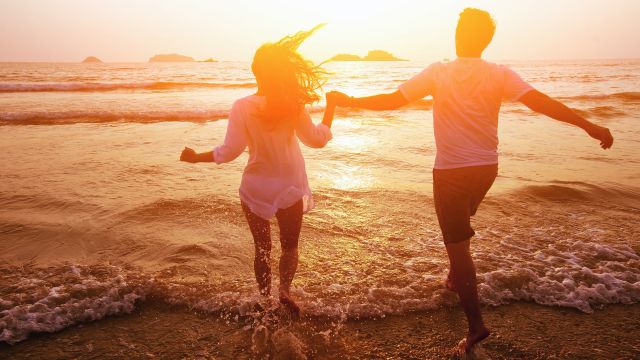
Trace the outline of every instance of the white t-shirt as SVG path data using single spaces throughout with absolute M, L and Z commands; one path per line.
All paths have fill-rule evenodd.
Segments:
M 229 162 L 237 158 L 248 145 L 249 151 L 249 158 L 243 174 L 239 191 L 241 200 L 248 206 L 253 213 L 266 220 L 272 218 L 278 210 L 290 207 L 302 198 L 305 212 L 311 210 L 314 205 L 309 186 L 304 161 L 299 144 L 298 139 L 308 146 L 314 148 L 323 148 L 332 137 L 331 130 L 324 124 L 314 125 L 307 111 L 303 109 L 298 118 L 289 125 L 284 124 L 274 127 L 269 121 L 265 120 L 266 100 L 263 96 L 251 95 L 238 100 L 232 105 L 224 143 L 214 149 L 214 161 L 219 164 Z
M 408 101 L 414 101 L 431 94 L 434 99 L 433 109 L 434 129 L 437 150 L 434 169 L 444 169 L 494 164 L 498 164 L 498 134 L 497 136 L 499 110 L 503 99 L 515 101 L 534 88 L 513 71 L 504 66 L 485 61 L 479 58 L 459 58 L 452 62 L 432 64 L 420 73 L 399 86 L 399 90 Z

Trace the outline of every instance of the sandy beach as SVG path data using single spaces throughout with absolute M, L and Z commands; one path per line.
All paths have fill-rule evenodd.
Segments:
M 56 333 L 36 335 L 25 341 L 12 346 L 0 343 L 0 357 L 14 359 L 123 359 L 249 359 L 270 356 L 274 359 L 439 359 L 455 358 L 451 349 L 464 334 L 465 320 L 462 311 L 456 307 L 362 321 L 345 321 L 337 333 L 331 331 L 325 336 L 310 334 L 302 329 L 333 329 L 326 319 L 303 318 L 296 322 L 284 319 L 274 321 L 269 330 L 268 351 L 260 352 L 260 340 L 255 337 L 253 328 L 245 329 L 247 323 L 252 323 L 255 319 L 224 320 L 214 315 L 195 312 L 182 307 L 174 307 L 151 300 L 129 315 L 112 317 L 96 322 L 80 324 Z M 527 303 L 516 303 L 511 305 L 486 308 L 486 320 L 492 326 L 493 334 L 477 353 L 479 359 L 635 359 L 640 353 L 640 340 L 636 337 L 640 326 L 640 305 L 620 305 L 608 306 L 592 314 L 585 314 L 575 310 L 550 307 Z

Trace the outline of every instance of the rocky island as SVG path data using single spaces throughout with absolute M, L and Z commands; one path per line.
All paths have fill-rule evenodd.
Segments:
M 362 57 L 357 55 L 349 54 L 339 54 L 331 58 L 329 61 L 408 61 L 405 59 L 398 58 L 389 52 L 381 50 L 370 50 L 366 56 Z
M 102 62 L 99 58 L 92 56 L 88 56 L 81 62 L 84 63 L 102 63 Z
M 177 54 L 159 54 L 154 56 L 149 59 L 149 62 L 194 62 L 193 58 L 188 56 Z
M 328 61 L 363 61 L 363 58 L 357 55 L 351 54 L 338 54 L 334 56 Z

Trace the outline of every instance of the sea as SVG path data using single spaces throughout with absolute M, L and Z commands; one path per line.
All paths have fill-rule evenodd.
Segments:
M 207 152 L 222 143 L 232 102 L 257 91 L 248 61 L 210 63 L 0 63 L 0 342 L 15 344 L 36 335 L 130 313 L 150 302 L 161 302 L 226 319 L 230 325 L 256 330 L 246 319 L 262 307 L 253 273 L 254 244 L 239 203 L 238 188 L 248 153 L 226 165 L 180 163 L 179 155 L 184 146 Z M 640 60 L 614 60 L 503 61 L 537 89 L 561 101 L 595 123 L 610 128 L 615 140 L 612 149 L 604 150 L 582 130 L 534 113 L 519 103 L 503 103 L 500 115 L 499 177 L 472 221 L 477 234 L 470 244 L 477 269 L 481 303 L 494 308 L 519 301 L 592 313 L 612 304 L 640 303 Z M 433 136 L 432 101 L 428 97 L 394 111 L 338 110 L 333 126 L 334 139 L 323 149 L 302 148 L 316 207 L 305 216 L 300 239 L 300 264 L 291 290 L 307 318 L 330 320 L 329 332 L 338 333 L 345 322 L 396 316 L 454 306 L 458 298 L 442 287 L 449 265 L 433 207 L 432 167 L 436 150 Z M 391 91 L 427 66 L 430 62 L 345 62 L 325 64 L 330 73 L 323 91 L 340 90 L 357 97 Z M 280 254 L 276 222 L 272 222 L 274 270 Z M 307 107 L 316 123 L 323 117 L 323 101 Z

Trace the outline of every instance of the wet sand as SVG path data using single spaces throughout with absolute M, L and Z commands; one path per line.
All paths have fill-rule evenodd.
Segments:
M 383 358 L 392 359 L 431 359 L 452 358 L 452 349 L 464 334 L 465 321 L 460 309 L 455 307 L 372 320 L 350 321 L 337 325 L 329 319 L 302 319 L 294 322 L 277 317 L 269 323 L 270 340 L 265 342 L 253 319 L 247 318 L 235 320 L 209 314 L 196 313 L 182 307 L 174 307 L 151 300 L 136 309 L 132 314 L 74 326 L 56 333 L 35 335 L 27 340 L 14 345 L 0 344 L 0 358 L 21 359 L 115 359 L 119 358 L 136 359 L 246 359 L 257 358 L 294 359 L 298 358 L 337 359 Z M 529 303 L 516 303 L 511 305 L 485 308 L 486 319 L 494 334 L 485 341 L 478 358 L 503 359 L 631 359 L 640 357 L 640 305 L 611 305 L 592 314 L 585 314 L 573 309 L 546 307 Z

